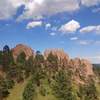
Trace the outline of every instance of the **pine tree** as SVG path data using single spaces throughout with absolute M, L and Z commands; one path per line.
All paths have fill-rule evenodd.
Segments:
M 36 87 L 34 82 L 34 78 L 31 78 L 31 79 L 25 88 L 23 94 L 23 100 L 35 100 L 33 99 L 35 95 L 35 87 Z
M 59 71 L 55 77 L 55 80 L 53 81 L 53 85 L 52 89 L 54 94 L 58 100 L 78 100 L 77 97 L 76 91 L 74 89 L 71 79 L 71 77 L 67 74 L 66 73 L 64 70 L 60 70 L 62 71 Z
M 98 93 L 96 89 L 95 82 L 92 80 L 90 81 L 86 84 L 82 86 L 80 86 L 80 92 L 79 90 L 80 94 L 81 100 L 99 100 L 98 95 Z
M 12 52 L 9 47 L 10 46 L 5 45 L 7 46 L 4 46 L 3 50 L 2 59 L 3 70 L 5 71 L 9 71 L 10 67 L 14 64 L 14 59 L 12 53 Z
M 32 55 L 31 57 L 28 57 L 30 58 L 26 61 L 25 68 L 25 76 L 26 78 L 29 77 L 30 73 L 33 73 L 34 69 L 34 65 L 33 67 L 34 63 L 34 60 Z

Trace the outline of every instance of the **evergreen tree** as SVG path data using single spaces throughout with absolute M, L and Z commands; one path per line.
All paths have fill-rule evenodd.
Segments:
M 44 78 L 46 76 L 45 71 L 44 58 L 42 54 L 38 51 L 36 54 L 35 58 L 34 59 L 34 64 L 33 75 L 35 76 L 34 79 L 35 77 L 35 81 L 38 87 L 39 85 L 40 87 L 40 80 Z
M 58 57 L 57 56 L 52 54 L 52 52 L 50 53 L 49 54 L 47 58 L 47 66 L 46 64 L 47 68 L 47 71 L 49 75 L 49 77 L 50 77 L 54 78 L 55 74 L 58 70 Z M 49 79 L 50 81 L 50 78 Z
M 26 61 L 25 68 L 25 77 L 27 78 L 29 76 L 30 72 L 33 73 L 34 69 L 34 65 L 33 67 L 34 63 L 34 60 L 32 55 L 31 57 L 28 57 L 30 58 Z
M 35 87 L 36 87 L 34 82 L 34 78 L 32 78 L 27 85 L 24 90 L 23 95 L 23 100 L 35 100 L 33 99 L 35 95 Z
M 24 52 L 22 52 L 18 55 L 17 59 L 17 63 L 21 66 L 24 66 L 26 61 L 26 56 Z
M 92 79 L 90 82 L 82 86 L 80 86 L 80 92 L 79 90 L 80 94 L 81 100 L 99 100 L 98 95 L 98 93 L 96 89 L 95 83 Z
M 17 77 L 17 81 L 18 83 L 23 81 L 24 79 L 25 65 L 26 67 L 25 63 L 26 65 L 26 56 L 24 52 L 22 52 L 18 55 L 16 63 L 17 64 L 16 68 L 17 66 L 17 75 L 18 73 Z
M 7 97 L 8 97 L 8 96 L 10 93 L 8 89 L 7 80 L 6 82 L 4 78 L 0 78 L 0 99 L 2 100 Z
M 59 100 L 79 100 L 77 98 L 77 94 L 74 88 L 71 80 L 72 80 L 68 73 L 66 74 L 67 73 L 63 70 L 59 71 L 55 77 L 55 80 L 53 81 L 53 85 L 52 89 L 54 94 L 57 98 Z
M 57 56 L 52 54 L 52 52 L 50 53 L 49 54 L 47 58 L 47 60 L 52 66 L 53 68 L 53 66 L 57 67 L 58 65 L 57 66 L 58 61 L 58 57 Z
M 3 61 L 2 62 L 3 58 L 2 60 L 3 56 L 3 52 L 1 50 L 0 53 L 0 65 L 2 65 L 2 63 Z
M 2 59 L 3 70 L 5 71 L 9 71 L 10 67 L 14 64 L 14 59 L 12 53 L 12 52 L 8 46 L 6 46 L 8 45 L 4 46 L 3 50 Z
M 9 46 L 7 45 L 6 44 L 3 48 L 3 52 L 4 52 L 8 53 L 10 50 Z
M 37 61 L 37 65 L 38 64 L 44 63 L 44 58 L 40 51 L 37 51 L 36 54 L 34 61 L 36 63 Z

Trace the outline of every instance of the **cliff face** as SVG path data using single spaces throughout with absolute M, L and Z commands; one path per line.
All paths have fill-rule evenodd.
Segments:
M 29 47 L 25 45 L 21 44 L 17 45 L 16 46 L 16 47 L 12 49 L 14 59 L 16 60 L 19 54 L 23 52 L 25 53 L 26 57 L 27 60 L 30 56 L 34 56 L 34 51 Z
M 60 59 L 64 59 L 69 60 L 69 56 L 65 53 L 63 49 L 46 49 L 44 52 L 44 56 L 46 59 L 51 52 L 52 54 L 57 56 L 59 60 Z
M 73 79 L 78 83 L 79 83 L 83 84 L 86 79 L 87 81 L 90 76 L 94 76 L 94 73 L 92 68 L 92 64 L 88 61 L 87 60 L 78 58 L 72 59 L 69 58 L 68 54 L 65 53 L 63 49 L 46 49 L 44 52 L 44 58 L 46 59 L 51 52 L 52 54 L 57 56 L 59 61 L 59 65 L 63 66 L 62 65 L 67 69 L 71 69 L 73 73 Z M 27 59 L 31 56 L 35 56 L 35 52 L 30 48 L 24 45 L 20 44 L 18 45 L 14 48 L 12 49 L 14 58 L 16 61 L 17 56 L 22 52 L 24 52 L 26 55 L 26 59 Z
M 84 81 L 89 80 L 87 79 L 91 76 L 94 76 L 93 67 L 92 69 L 92 64 L 88 61 L 84 59 L 77 58 L 73 59 L 70 59 L 68 55 L 61 49 L 46 49 L 44 53 L 44 56 L 46 59 L 51 52 L 54 56 L 55 54 L 61 62 L 60 61 L 60 65 L 64 65 L 63 66 L 67 68 L 65 69 L 71 69 L 73 73 L 73 79 L 78 83 L 84 84 Z
M 74 75 L 73 76 L 75 81 L 78 83 L 84 84 L 84 82 L 88 80 L 90 77 L 91 75 L 93 77 L 94 76 L 93 67 L 92 65 L 88 60 L 84 59 L 74 58 L 76 59 L 71 59 L 69 62 L 69 66 L 71 66 L 72 70 Z

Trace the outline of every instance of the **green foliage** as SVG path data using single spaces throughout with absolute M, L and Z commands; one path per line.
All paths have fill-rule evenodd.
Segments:
M 32 56 L 30 57 L 29 58 L 26 62 L 25 67 L 25 75 L 26 79 L 28 76 L 29 78 L 30 72 L 32 73 L 34 70 L 34 65 L 33 67 L 34 63 L 33 60 L 34 62 L 33 56 Z
M 7 45 L 6 44 L 3 48 L 3 52 L 8 53 L 10 50 L 9 46 Z
M 63 70 L 62 70 L 60 71 L 59 71 L 55 77 L 55 80 L 53 81 L 53 85 L 52 89 L 54 94 L 58 99 L 59 100 L 77 100 L 77 96 L 76 91 L 75 92 L 72 84 L 71 78 L 69 77 L 72 77 L 68 75 L 70 74 L 65 74 L 67 73 Z
M 1 50 L 0 53 L 0 64 L 1 66 L 3 61 L 2 60 L 3 56 L 3 52 Z
M 13 80 L 9 79 L 5 79 L 5 85 L 7 86 L 4 86 L 8 88 L 6 89 L 12 89 L 15 84 Z
M 35 93 L 35 86 L 34 81 L 35 80 L 31 79 L 25 88 L 23 94 L 23 100 L 33 100 Z
M 23 82 L 24 78 L 24 74 L 26 67 L 25 68 L 26 64 L 26 56 L 24 52 L 22 52 L 18 55 L 16 63 L 17 67 L 16 65 L 17 69 L 17 81 L 18 83 Z
M 82 86 L 80 86 L 80 94 L 81 100 L 99 100 L 98 95 L 98 93 L 96 89 L 95 83 L 92 81 L 90 82 L 89 83 Z
M 54 75 L 58 70 L 58 57 L 52 54 L 52 52 L 50 53 L 49 54 L 47 58 L 47 66 L 46 64 L 47 68 L 47 71 L 49 75 L 48 77 L 54 77 L 56 75 Z
M 32 56 L 28 58 L 30 59 L 26 60 L 26 56 L 24 52 L 20 53 L 15 64 L 14 59 L 12 53 L 12 52 L 9 47 L 9 46 L 6 45 L 3 49 L 3 51 L 0 51 L 0 65 L 3 65 L 3 69 L 5 73 L 5 77 L 2 79 L 0 79 L 0 98 L 2 100 L 1 98 L 5 98 L 6 97 L 10 94 L 9 89 L 12 89 L 15 83 L 14 82 L 14 81 L 20 84 L 27 78 L 31 76 L 31 79 L 26 86 L 23 93 L 23 100 L 37 100 L 34 98 L 37 93 L 38 96 L 38 94 L 42 96 L 40 97 L 45 97 L 49 95 L 53 95 L 52 96 L 57 98 L 57 100 L 79 100 L 79 96 L 80 98 L 80 100 L 99 100 L 98 97 L 98 93 L 96 89 L 95 82 L 93 81 L 91 81 L 87 84 L 80 86 L 79 90 L 78 92 L 72 79 L 73 73 L 69 67 L 66 67 L 66 69 L 63 68 L 63 65 L 58 65 L 58 57 L 52 54 L 52 51 L 48 56 L 46 60 L 45 60 L 43 55 L 42 55 L 40 51 L 37 51 L 34 59 L 33 56 Z M 94 68 L 94 72 L 99 76 L 99 70 L 100 68 Z M 84 76 L 80 76 L 80 79 L 84 81 Z M 49 93 L 46 87 L 49 87 Z M 45 84 L 43 83 L 46 79 L 46 83 Z M 62 63 L 64 62 L 61 59 Z M 58 67 L 60 67 L 59 69 L 58 71 Z M 48 100 L 47 98 L 46 100 Z
M 42 96 L 46 96 L 47 95 L 47 91 L 45 87 L 46 86 L 41 86 L 40 89 L 40 93 Z
M 42 54 L 41 55 L 40 51 L 37 51 L 36 54 L 34 61 L 34 63 L 39 64 L 44 63 L 44 58 Z
M 24 52 L 22 52 L 18 55 L 17 59 L 17 63 L 21 66 L 24 66 L 26 61 L 26 56 Z
M 0 98 L 2 98 L 2 99 L 7 97 L 9 94 L 8 86 L 8 82 L 6 81 L 4 80 L 6 79 L 1 78 L 0 81 Z
M 11 51 L 7 52 L 3 52 L 2 59 L 3 70 L 5 71 L 9 71 L 10 67 L 14 64 L 14 61 L 13 56 Z
M 52 66 L 53 67 L 57 67 L 58 65 L 58 57 L 52 54 L 52 52 L 48 55 L 47 60 Z

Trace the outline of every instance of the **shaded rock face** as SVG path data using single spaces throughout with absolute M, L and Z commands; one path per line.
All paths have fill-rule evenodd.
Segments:
M 56 56 L 57 56 L 59 60 L 62 59 L 64 59 L 69 60 L 69 56 L 65 53 L 63 49 L 46 49 L 44 52 L 44 57 L 47 58 L 50 53 L 51 53 Z
M 14 59 L 16 60 L 19 54 L 23 52 L 25 53 L 26 57 L 27 60 L 30 56 L 34 56 L 34 52 L 31 48 L 27 46 L 22 44 L 18 44 L 17 46 L 16 44 L 16 47 L 12 49 Z

